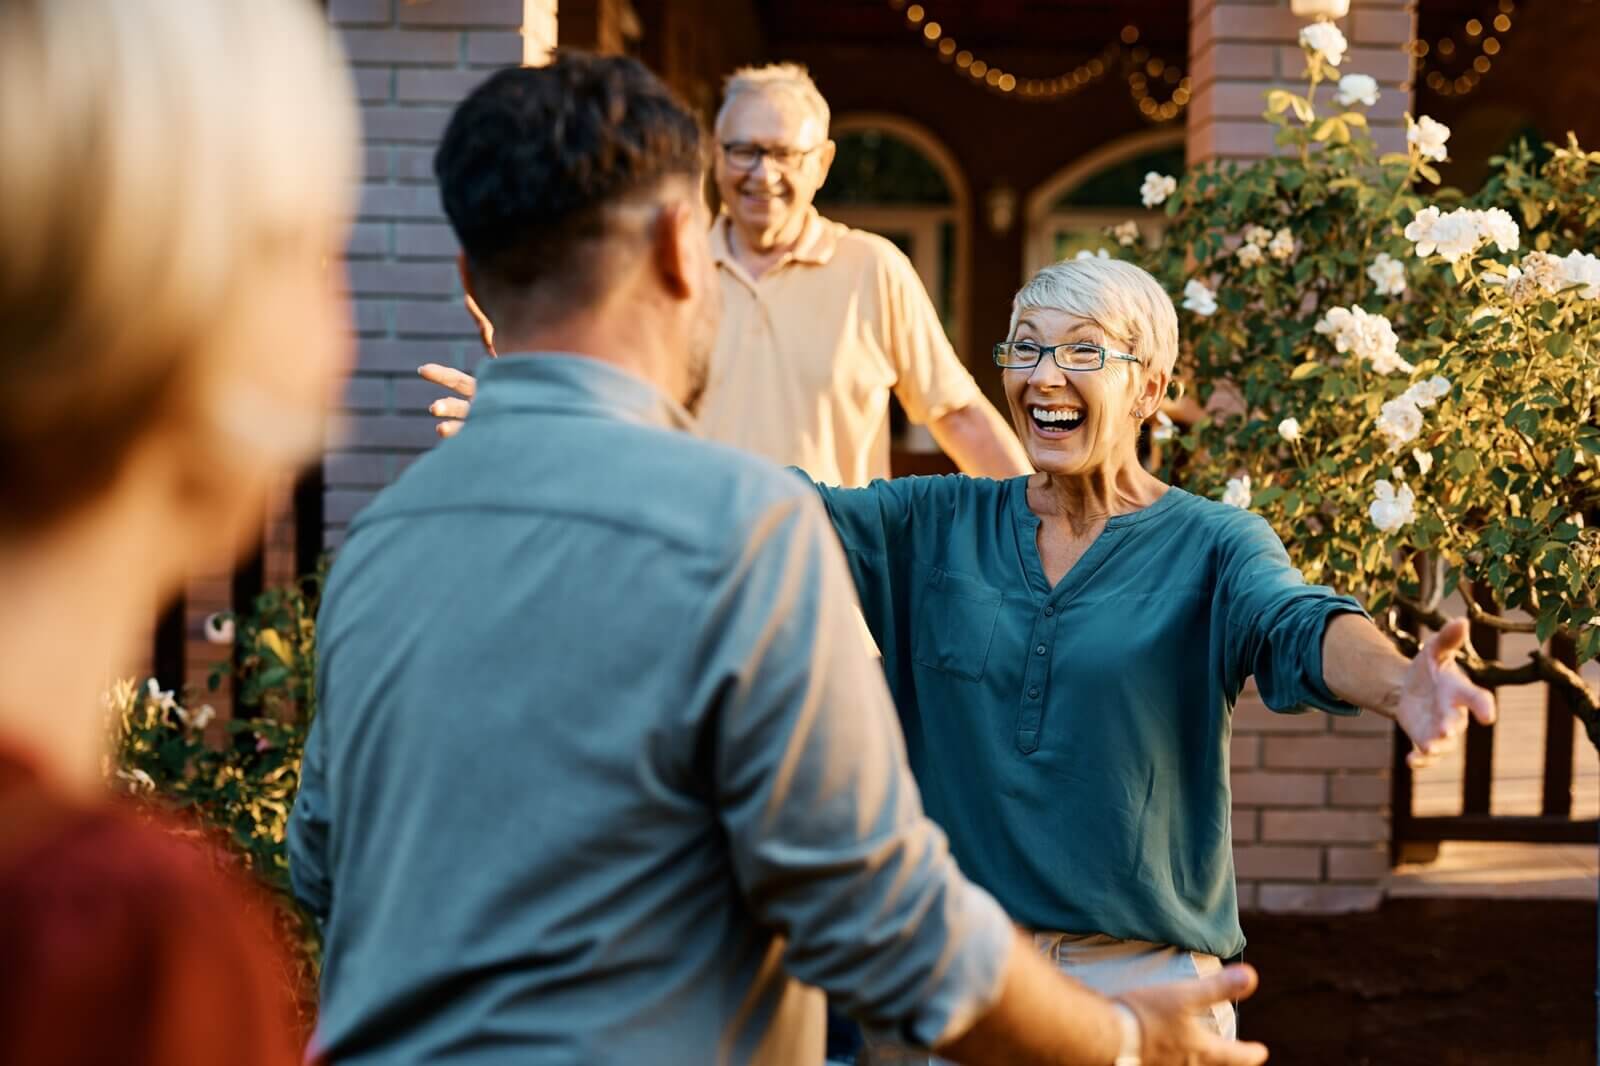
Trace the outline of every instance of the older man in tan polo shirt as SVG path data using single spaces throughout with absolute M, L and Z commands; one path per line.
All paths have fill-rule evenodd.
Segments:
M 889 395 L 893 392 L 913 422 L 927 425 L 937 443 L 964 473 L 1005 478 L 1031 470 L 1011 427 L 989 402 L 950 345 L 933 304 L 909 260 L 887 239 L 821 218 L 812 203 L 834 157 L 827 104 L 804 69 L 791 63 L 739 70 L 727 80 L 724 104 L 716 119 L 716 182 L 724 206 L 710 233 L 721 281 L 723 316 L 708 381 L 696 413 L 706 436 L 804 470 L 819 481 L 853 487 L 890 474 Z M 422 376 L 470 398 L 474 380 L 459 371 L 429 363 Z M 432 405 L 442 436 L 454 432 L 468 405 L 447 398 Z M 479 316 L 487 347 L 492 350 L 492 327 Z
M 739 70 L 729 78 L 716 124 L 716 184 L 724 207 L 710 234 L 722 281 L 724 315 L 699 416 L 708 436 L 799 467 L 823 482 L 854 487 L 889 474 L 889 395 L 895 394 L 912 422 L 927 425 L 941 448 L 967 473 L 1005 478 L 1030 469 L 1012 430 L 985 397 L 950 345 L 933 304 L 909 260 L 889 240 L 821 218 L 812 203 L 834 157 L 827 104 L 804 69 L 791 63 Z

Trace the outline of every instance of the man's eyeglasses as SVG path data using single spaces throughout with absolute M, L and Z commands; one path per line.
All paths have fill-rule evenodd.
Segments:
M 721 149 L 726 160 L 731 166 L 739 170 L 750 170 L 755 168 L 763 157 L 770 159 L 776 167 L 786 170 L 793 170 L 822 145 L 816 145 L 806 149 L 799 149 L 787 146 L 770 147 L 746 142 L 721 143 Z
M 1145 361 L 1127 353 L 1087 342 L 1073 342 L 1045 347 L 1031 340 L 996 343 L 992 352 L 996 365 L 1006 369 L 1022 369 L 1035 367 L 1043 358 L 1050 357 L 1061 370 L 1076 372 L 1098 371 L 1103 368 L 1108 357 L 1145 366 Z

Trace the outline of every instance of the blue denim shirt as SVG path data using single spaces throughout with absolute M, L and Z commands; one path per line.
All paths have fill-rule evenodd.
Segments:
M 1362 610 L 1356 601 L 1305 583 L 1270 526 L 1258 516 L 1171 488 L 1151 507 L 1109 519 L 1102 534 L 1054 588 L 1046 579 L 1035 544 L 1040 521 L 1026 504 L 1027 481 L 936 477 L 880 481 L 860 490 L 817 486 L 843 544 L 902 719 L 911 760 L 930 815 L 945 829 L 962 870 L 992 892 L 1013 918 L 1031 928 L 1148 941 L 1229 957 L 1243 949 L 1232 860 L 1229 749 L 1232 704 L 1251 675 L 1271 709 L 1357 713 L 1326 690 L 1322 675 L 1322 639 L 1330 616 Z
M 765 462 L 694 437 L 683 412 L 642 381 L 589 358 L 543 354 L 489 363 L 464 431 L 419 460 L 357 519 L 331 573 L 319 621 L 319 702 L 289 833 L 295 891 L 323 920 L 326 948 L 317 1047 L 340 1063 L 817 1064 L 823 1041 L 821 989 L 886 1035 L 923 1045 L 968 1022 L 994 999 L 1013 935 L 1002 911 L 958 873 L 941 832 L 924 816 L 882 675 L 860 641 L 848 574 L 822 509 L 807 488 Z

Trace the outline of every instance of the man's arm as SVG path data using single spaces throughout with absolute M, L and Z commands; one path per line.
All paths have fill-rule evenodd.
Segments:
M 825 989 L 839 1006 L 888 1039 L 940 1049 L 960 1062 L 1110 1066 L 1123 1046 L 1119 1011 L 1110 1001 L 1071 981 L 1037 958 L 987 893 L 965 881 L 948 852 L 943 833 L 925 817 L 881 673 L 853 635 L 851 595 L 839 548 L 814 498 L 777 500 L 752 528 L 734 558 L 715 568 L 692 654 L 701 689 L 691 704 L 716 708 L 710 738 L 714 792 L 741 892 L 763 924 L 786 932 L 785 969 L 796 978 Z M 1239 970 L 1217 983 L 1184 985 L 1125 1000 L 1142 1022 L 1145 1063 L 1257 1064 L 1266 1054 L 1259 1046 L 1224 1043 L 1193 1020 L 1196 997 L 1224 1000 L 1240 994 Z
M 1407 760 L 1414 769 L 1427 766 L 1455 747 L 1467 726 L 1469 712 L 1485 725 L 1493 723 L 1496 713 L 1493 695 L 1473 684 L 1454 663 L 1455 654 L 1465 645 L 1468 629 L 1465 619 L 1456 619 L 1424 644 L 1415 658 L 1408 661 L 1373 623 L 1361 615 L 1343 614 L 1329 620 L 1323 639 L 1323 678 L 1328 689 L 1343 700 L 1396 720 L 1415 745 Z
M 942 450 L 953 460 L 962 472 L 972 476 L 1002 479 L 1032 473 L 1032 467 L 1020 442 L 1011 428 L 987 398 L 981 396 L 972 403 L 950 411 L 929 423 L 929 429 Z
M 325 921 L 332 909 L 332 882 L 327 853 L 329 827 L 325 767 L 325 724 L 321 717 L 313 721 L 302 758 L 296 798 L 290 816 L 286 840 L 291 884 L 294 895 L 320 921 Z

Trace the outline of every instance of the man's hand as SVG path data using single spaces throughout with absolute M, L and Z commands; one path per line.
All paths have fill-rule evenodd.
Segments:
M 461 371 L 435 363 L 428 363 L 419 368 L 418 373 L 423 379 L 452 391 L 457 395 L 440 399 L 429 405 L 429 412 L 440 420 L 435 428 L 438 436 L 447 438 L 459 431 L 470 410 L 471 401 L 475 394 L 476 377 Z
M 1408 765 L 1415 769 L 1426 767 L 1454 748 L 1467 728 L 1469 713 L 1484 725 L 1492 724 L 1496 717 L 1495 701 L 1490 693 L 1472 683 L 1455 664 L 1454 656 L 1467 642 L 1468 622 L 1458 618 L 1449 623 L 1424 644 L 1406 671 L 1394 716 L 1413 743 L 1415 748 L 1407 757 Z
M 470 402 L 475 394 L 476 380 L 472 375 L 439 364 L 429 363 L 419 368 L 418 373 L 423 379 L 455 392 L 459 398 L 443 398 L 430 405 L 429 412 L 441 420 L 435 427 L 439 437 L 447 438 L 459 431 L 470 410 Z M 465 308 L 477 328 L 483 348 L 490 357 L 498 356 L 494 344 L 494 326 L 469 292 L 464 299 Z
M 940 1057 L 970 1066 L 1110 1066 L 1122 1047 L 1125 1035 L 1111 1001 L 1064 974 L 1034 950 L 1030 936 L 1018 932 L 1008 961 L 998 999 L 963 1032 L 935 1048 Z M 1257 977 L 1253 968 L 1238 964 L 1201 979 L 1154 986 L 1120 997 L 1140 1022 L 1142 1066 L 1257 1066 L 1268 1058 L 1264 1045 L 1226 1041 L 1205 1026 L 1199 1017 L 1214 1004 L 1244 999 L 1256 989 Z
M 1240 964 L 1196 980 L 1158 985 L 1127 993 L 1119 998 L 1139 1019 L 1142 1036 L 1142 1066 L 1257 1066 L 1268 1058 L 1267 1048 L 1260 1043 L 1227 1041 L 1208 1029 L 1197 1016 L 1215 1004 L 1241 1000 L 1253 994 L 1259 981 L 1254 968 Z

